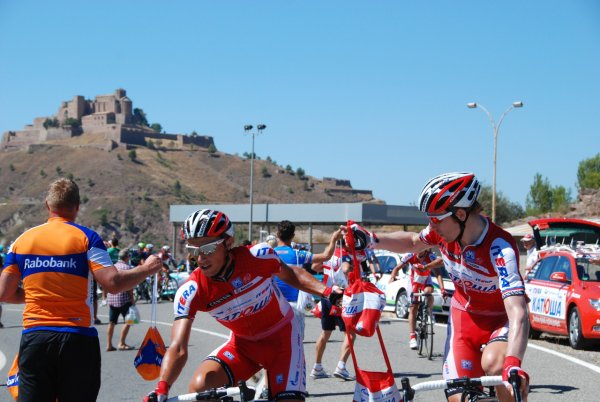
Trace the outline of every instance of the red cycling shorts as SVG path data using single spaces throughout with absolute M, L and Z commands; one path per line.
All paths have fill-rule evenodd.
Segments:
M 479 377 L 485 374 L 482 368 L 481 361 L 484 346 L 494 341 L 507 341 L 508 331 L 508 320 L 506 315 L 489 315 L 472 314 L 451 306 L 445 350 L 443 369 L 443 379 L 450 379 L 459 378 L 464 376 L 473 377 Z

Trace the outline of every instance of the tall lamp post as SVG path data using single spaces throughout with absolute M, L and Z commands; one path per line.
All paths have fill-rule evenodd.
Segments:
M 492 201 L 492 221 L 495 222 L 496 220 L 496 173 L 497 151 L 497 139 L 501 124 L 508 113 L 515 108 L 523 108 L 523 101 L 518 101 L 513 103 L 509 108 L 505 110 L 497 125 L 491 113 L 482 105 L 472 102 L 467 104 L 467 107 L 472 109 L 479 108 L 485 112 L 489 119 L 491 123 L 493 131 L 494 145 L 493 168 Z
M 256 135 L 261 134 L 266 127 L 266 125 L 262 124 L 258 124 L 256 127 L 256 131 L 252 131 L 253 127 L 252 125 L 245 125 L 244 127 L 245 133 L 252 135 L 252 147 L 251 158 L 250 177 L 250 214 L 248 234 L 248 240 L 252 242 L 252 234 L 253 212 L 253 172 L 254 150 L 254 140 Z

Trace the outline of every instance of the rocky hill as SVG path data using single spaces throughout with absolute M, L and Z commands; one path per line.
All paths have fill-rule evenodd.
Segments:
M 26 229 L 44 222 L 47 215 L 43 203 L 48 184 L 58 177 L 71 177 L 79 184 L 82 200 L 78 222 L 91 227 L 107 239 L 114 235 L 120 237 L 122 246 L 142 241 L 168 245 L 172 232 L 168 217 L 170 204 L 231 203 L 248 203 L 250 161 L 245 158 L 218 152 L 211 154 L 204 148 L 185 150 L 160 150 L 143 147 L 119 147 L 109 152 L 85 145 L 81 137 L 64 142 L 57 141 L 0 154 L 0 244 L 8 243 Z M 344 202 L 374 202 L 371 191 L 351 189 L 349 181 L 332 179 L 321 180 L 308 176 L 300 178 L 293 172 L 265 160 L 254 160 L 254 203 L 321 203 Z

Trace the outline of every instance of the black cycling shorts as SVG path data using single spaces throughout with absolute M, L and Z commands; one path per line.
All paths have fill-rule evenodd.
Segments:
M 334 331 L 337 325 L 341 331 L 344 332 L 346 328 L 341 316 L 330 316 L 331 302 L 324 296 L 321 300 L 321 312 L 322 310 L 321 324 L 322 330 L 327 331 Z
M 101 380 L 101 361 L 99 341 L 97 336 L 89 336 L 72 333 L 45 331 L 33 331 L 22 335 L 19 352 L 19 402 L 53 402 L 57 400 L 63 402 L 95 402 L 99 392 Z

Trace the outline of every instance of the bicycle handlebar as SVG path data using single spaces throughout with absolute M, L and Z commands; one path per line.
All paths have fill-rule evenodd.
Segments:
M 252 401 L 255 396 L 255 388 L 245 386 L 247 385 L 241 380 L 238 387 L 226 387 L 214 388 L 204 391 L 186 394 L 181 395 L 169 398 L 166 402 L 189 401 L 218 400 L 227 397 L 240 395 L 240 402 Z
M 441 390 L 446 389 L 480 387 L 487 387 L 503 385 L 510 385 L 513 389 L 515 402 L 521 402 L 522 400 L 520 389 L 521 379 L 516 370 L 511 370 L 508 382 L 504 382 L 501 376 L 484 376 L 477 378 L 470 378 L 466 377 L 447 380 L 435 380 L 422 382 L 411 387 L 409 380 L 406 376 L 401 379 L 401 391 L 404 401 L 408 402 L 413 400 L 415 393 L 422 391 Z

